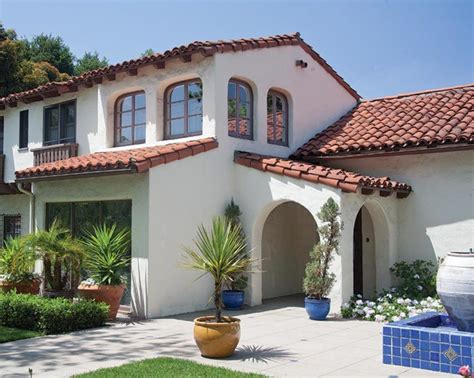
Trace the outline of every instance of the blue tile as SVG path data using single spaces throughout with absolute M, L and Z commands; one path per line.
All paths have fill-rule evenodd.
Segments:
M 432 362 L 431 361 L 429 370 L 436 371 L 440 371 L 440 365 L 441 364 Z
M 441 353 L 440 355 L 441 361 L 441 363 L 449 364 L 452 362 L 443 354 L 445 353 Z
M 428 361 L 430 360 L 429 352 L 427 351 L 421 351 L 421 360 Z
M 421 340 L 428 341 L 430 340 L 430 333 L 425 331 L 421 331 L 420 334 L 420 336 Z
M 440 344 L 437 342 L 430 342 L 430 348 L 429 346 L 430 351 L 432 351 L 439 352 L 440 350 Z
M 457 374 L 459 369 L 459 366 L 455 365 L 451 365 L 450 368 L 450 372 L 453 374 Z
M 392 331 L 392 328 L 387 326 L 386 326 L 384 327 L 383 328 L 383 335 L 391 336 L 392 334 L 391 329 Z
M 402 329 L 401 331 L 402 333 L 402 337 L 409 338 L 410 336 L 410 330 L 406 329 Z
M 459 355 L 461 354 L 461 347 L 458 345 L 451 345 L 452 349 Z
M 400 337 L 401 333 L 401 329 L 399 328 L 392 328 L 392 336 L 396 337 Z
M 391 337 L 387 336 L 383 336 L 383 345 L 391 345 Z
M 464 356 L 461 358 L 462 362 L 461 364 L 464 365 L 468 365 L 472 367 L 472 365 L 473 359 L 470 357 L 464 357 Z
M 385 354 L 390 355 L 391 353 L 391 346 L 385 345 L 383 347 L 383 354 Z
M 392 348 L 393 352 L 393 356 L 395 356 L 400 357 L 401 355 L 401 348 L 397 347 L 394 347 Z
M 383 363 L 386 364 L 391 364 L 392 362 L 391 356 L 387 355 L 384 355 L 383 358 Z
M 408 342 L 411 341 L 407 338 L 402 338 L 401 341 L 402 347 L 405 347 Z
M 402 357 L 406 358 L 410 358 L 412 356 L 404 349 L 406 348 L 402 348 L 401 353 L 402 351 Z
M 411 330 L 410 333 L 410 337 L 413 339 L 419 339 L 420 337 L 420 332 L 417 330 Z
M 460 336 L 455 334 L 451 334 L 450 339 L 451 344 L 457 344 L 457 345 L 461 344 L 461 338 Z
M 449 343 L 450 342 L 449 338 L 449 334 L 442 333 L 440 334 L 441 340 L 441 342 L 445 343 Z
M 392 363 L 395 365 L 401 365 L 401 358 L 399 357 L 394 356 L 392 359 Z
M 421 360 L 421 368 L 424 369 L 429 370 L 430 368 L 430 363 L 427 361 L 425 361 Z
M 450 365 L 444 364 L 442 364 L 440 365 L 441 369 L 440 368 L 441 372 L 444 372 L 449 373 L 450 371 Z
M 471 337 L 467 336 L 462 336 L 461 340 L 461 344 L 464 346 L 471 346 Z
M 410 367 L 410 359 L 408 358 L 402 358 L 402 366 Z
M 431 334 L 430 332 L 430 341 L 440 342 L 438 341 L 440 341 L 440 337 L 439 333 L 432 332 Z
M 471 347 L 464 347 L 464 345 L 461 349 L 461 354 L 462 356 L 471 357 L 473 351 Z
M 415 347 L 416 349 L 420 349 L 420 340 L 411 340 L 411 341 Z
M 392 345 L 394 346 L 401 347 L 401 339 L 397 337 L 393 337 L 392 340 Z
M 439 353 L 434 352 L 430 352 L 430 361 L 435 362 L 439 362 Z
M 421 351 L 418 350 L 416 351 L 412 354 L 411 358 L 416 359 L 420 359 L 421 357 Z
M 420 344 L 420 349 L 423 350 L 428 350 L 430 349 L 429 344 L 429 342 L 425 341 L 421 341 Z
M 411 367 L 416 368 L 420 368 L 420 365 L 421 363 L 419 359 L 412 359 L 411 362 Z
M 450 345 L 448 344 L 440 344 L 440 351 L 443 352 L 444 352 L 449 349 Z
M 453 365 L 460 366 L 462 361 L 461 358 L 461 356 L 458 356 L 458 357 L 454 359 L 451 363 Z

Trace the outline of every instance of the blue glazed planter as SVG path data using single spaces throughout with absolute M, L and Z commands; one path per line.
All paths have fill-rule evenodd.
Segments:
M 226 309 L 233 310 L 237 310 L 241 308 L 244 302 L 244 291 L 236 290 L 224 290 L 222 293 L 222 297 L 223 303 Z
M 324 298 L 319 300 L 317 299 L 305 297 L 305 308 L 308 315 L 310 319 L 315 320 L 325 320 L 330 310 L 330 298 Z

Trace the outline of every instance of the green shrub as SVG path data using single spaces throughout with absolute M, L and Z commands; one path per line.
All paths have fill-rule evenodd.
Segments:
M 389 270 L 399 279 L 399 284 L 397 287 L 397 295 L 414 299 L 419 299 L 436 296 L 436 276 L 437 270 L 434 264 L 430 261 L 416 260 L 410 263 L 403 261 L 395 263 Z
M 84 300 L 74 303 L 66 299 L 60 298 L 51 299 L 28 294 L 2 293 L 0 296 L 0 325 L 7 327 L 32 330 L 41 332 L 45 334 L 52 334 L 69 332 L 98 327 L 104 325 L 108 317 L 108 308 L 107 304 Z

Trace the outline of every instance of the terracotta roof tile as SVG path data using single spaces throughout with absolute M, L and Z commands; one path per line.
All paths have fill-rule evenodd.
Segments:
M 299 45 L 356 99 L 360 99 L 359 94 L 317 53 L 302 39 L 299 33 L 294 34 L 246 39 L 241 39 L 226 41 L 221 40 L 215 41 L 197 41 L 168 50 L 163 53 L 157 53 L 153 55 L 127 61 L 96 70 L 89 71 L 63 82 L 51 82 L 33 89 L 13 94 L 0 98 L 0 109 L 10 106 L 16 106 L 18 101 L 30 102 L 40 101 L 44 98 L 60 95 L 64 93 L 76 91 L 82 87 L 89 87 L 101 83 L 103 79 L 114 80 L 117 73 L 129 72 L 135 74 L 137 69 L 147 66 L 153 65 L 159 68 L 164 68 L 167 61 L 171 59 L 190 57 L 195 54 L 200 54 L 206 57 L 219 53 L 232 52 L 292 45 Z
M 313 164 L 250 153 L 237 151 L 234 158 L 234 162 L 240 165 L 290 177 L 301 179 L 315 183 L 321 183 L 332 187 L 339 188 L 344 192 L 356 192 L 358 188 L 377 190 L 391 193 L 396 192 L 398 198 L 403 198 L 409 195 L 412 186 L 392 180 L 388 177 L 375 177 L 363 175 L 339 169 L 331 168 Z
M 332 125 L 314 137 L 291 156 L 298 159 L 304 159 L 310 157 L 327 156 L 351 153 L 362 153 L 372 151 L 390 151 L 411 148 L 453 144 L 468 144 L 474 142 L 474 123 L 472 115 L 474 111 L 474 84 L 469 85 L 389 97 L 362 102 Z
M 165 164 L 207 151 L 217 148 L 218 144 L 214 138 L 206 138 L 200 140 L 157 146 L 137 148 L 117 151 L 97 152 L 92 154 L 80 156 L 41 165 L 21 170 L 16 172 L 16 176 L 17 180 L 25 181 L 43 178 L 50 178 L 65 175 L 71 175 L 84 173 L 103 172 L 111 172 L 119 170 L 142 173 L 158 165 Z

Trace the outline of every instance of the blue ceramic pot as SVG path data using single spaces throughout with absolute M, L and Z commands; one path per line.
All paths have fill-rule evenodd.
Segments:
M 222 297 L 223 303 L 226 309 L 232 310 L 236 310 L 241 308 L 244 302 L 244 291 L 236 290 L 224 290 L 222 293 Z
M 315 320 L 325 320 L 330 310 L 330 298 L 324 298 L 319 300 L 317 299 L 305 297 L 305 308 L 308 315 L 310 319 Z

